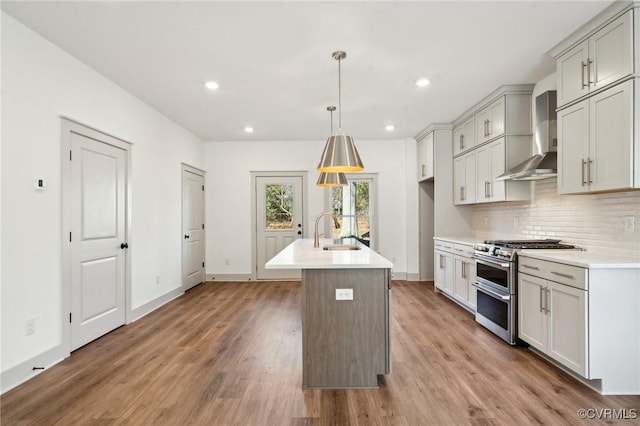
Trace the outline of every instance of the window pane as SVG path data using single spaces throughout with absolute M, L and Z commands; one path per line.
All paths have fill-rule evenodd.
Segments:
M 271 184 L 265 186 L 266 196 L 266 204 L 265 208 L 266 214 L 266 229 L 270 230 L 287 229 L 293 229 L 293 184 Z

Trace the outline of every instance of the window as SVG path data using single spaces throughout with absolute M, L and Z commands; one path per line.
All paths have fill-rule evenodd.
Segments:
M 375 238 L 375 225 L 374 221 L 375 201 L 375 191 L 376 175 L 370 175 L 366 176 L 358 175 L 347 175 L 348 185 L 340 187 L 329 188 L 329 206 L 330 210 L 338 219 L 341 225 L 340 229 L 333 229 L 332 238 L 356 237 L 365 244 L 373 248 L 377 245 Z

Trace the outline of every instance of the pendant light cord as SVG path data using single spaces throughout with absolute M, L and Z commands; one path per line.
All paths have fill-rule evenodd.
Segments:
M 342 129 L 341 122 L 341 60 L 339 57 L 338 62 L 339 74 L 338 78 L 339 94 L 339 103 L 338 107 L 339 115 L 339 129 Z

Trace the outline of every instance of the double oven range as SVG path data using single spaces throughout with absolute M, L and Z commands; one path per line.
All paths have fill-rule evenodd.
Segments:
M 577 249 L 574 245 L 560 244 L 560 240 L 546 239 L 542 240 L 487 240 L 474 246 L 474 257 L 476 261 L 476 280 L 474 284 L 477 290 L 476 321 L 497 335 L 511 345 L 516 344 L 517 330 L 517 254 L 519 250 L 546 249 Z

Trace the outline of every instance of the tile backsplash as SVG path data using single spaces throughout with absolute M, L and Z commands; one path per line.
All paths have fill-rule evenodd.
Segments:
M 528 202 L 479 204 L 473 207 L 473 227 L 476 237 L 483 239 L 510 238 L 518 239 L 545 238 L 559 239 L 591 251 L 605 252 L 620 255 L 640 256 L 640 191 L 579 195 L 557 195 L 557 178 L 552 178 L 533 182 L 533 200 Z M 632 217 L 635 222 L 635 231 L 625 231 L 625 221 L 626 217 Z

